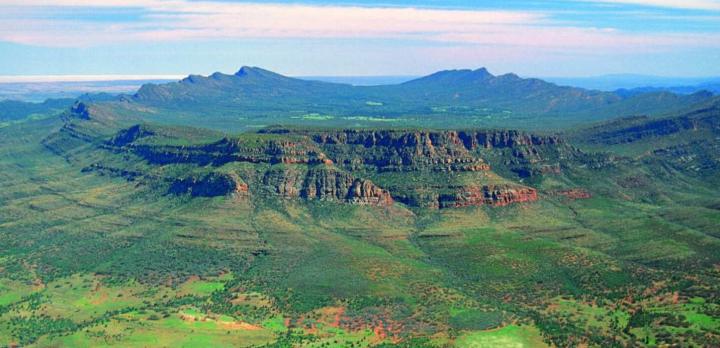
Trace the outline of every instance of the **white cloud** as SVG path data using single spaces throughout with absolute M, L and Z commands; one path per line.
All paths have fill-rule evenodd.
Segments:
M 720 11 L 720 1 L 716 0 L 579 0 L 583 2 L 617 4 L 636 5 L 656 7 L 701 10 L 709 10 Z
M 45 7 L 140 7 L 144 8 L 155 7 L 159 5 L 173 3 L 178 3 L 182 1 L 171 0 L 169 1 L 161 0 L 1 0 L 0 5 L 4 6 Z
M 156 0 L 104 1 L 62 0 L 56 1 L 34 0 L 5 0 L 0 2 L 0 8 L 23 8 L 23 13 L 35 11 L 52 13 L 53 7 L 62 6 L 69 7 L 86 6 L 137 7 L 145 10 L 145 21 L 108 24 L 104 22 L 98 22 L 63 19 L 36 19 L 30 12 L 27 18 L 12 16 L 3 17 L 0 12 L 0 40 L 29 44 L 57 46 L 85 45 L 112 42 L 141 40 L 148 41 L 165 40 L 251 38 L 402 38 L 415 37 L 421 39 L 427 35 L 461 31 L 479 31 L 488 26 L 520 25 L 526 23 L 541 23 L 546 17 L 541 13 L 510 11 L 470 11 L 406 8 L 358 7 L 291 5 L 216 2 L 210 1 Z
M 547 13 L 526 11 L 452 10 L 417 8 L 331 6 L 265 4 L 206 1 L 165 0 L 0 0 L 0 40 L 33 45 L 69 47 L 88 46 L 125 42 L 159 42 L 193 40 L 234 39 L 398 39 L 491 46 L 575 50 L 611 49 L 648 51 L 676 47 L 703 46 L 720 47 L 720 36 L 714 33 L 663 34 L 631 33 L 601 28 L 590 28 L 554 23 Z M 51 11 L 56 7 L 131 7 L 144 9 L 145 13 L 143 21 L 110 23 L 67 19 L 45 19 L 2 16 L 3 8 L 22 8 L 21 13 Z M 595 0 L 604 3 L 681 4 L 680 0 Z M 685 6 L 708 6 L 719 1 L 703 0 L 684 0 Z

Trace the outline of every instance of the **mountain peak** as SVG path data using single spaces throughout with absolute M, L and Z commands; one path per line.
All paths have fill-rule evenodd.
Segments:
M 441 71 L 433 75 L 438 75 L 450 76 L 458 78 L 469 79 L 484 79 L 496 77 L 488 71 L 485 67 L 474 70 L 469 69 L 447 70 Z
M 246 76 L 268 76 L 281 77 L 283 76 L 274 72 L 257 67 L 246 66 L 242 66 L 234 75 L 239 77 Z
M 473 71 L 473 75 L 480 77 L 492 77 L 495 75 L 493 75 L 484 67 L 483 67 Z
M 237 76 L 244 76 L 253 74 L 257 74 L 261 69 L 257 67 L 246 66 L 242 66 L 235 74 Z
M 295 79 L 286 76 L 264 69 L 257 67 L 243 66 L 233 75 L 239 78 L 242 78 L 248 81 L 275 81 L 277 82 L 282 81 L 286 82 L 290 81 L 294 81 Z
M 446 70 L 440 71 L 435 73 L 415 80 L 409 81 L 403 84 L 409 85 L 425 83 L 438 83 L 448 85 L 464 84 L 482 82 L 496 77 L 485 68 L 480 68 L 475 70 L 467 69 Z

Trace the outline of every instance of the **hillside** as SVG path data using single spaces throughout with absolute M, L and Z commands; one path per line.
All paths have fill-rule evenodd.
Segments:
M 499 339 L 519 345 L 639 346 L 665 343 L 713 346 L 720 342 L 718 263 L 720 203 L 717 198 L 717 145 L 718 113 L 713 99 L 696 110 L 662 118 L 621 119 L 560 134 L 503 129 L 349 128 L 268 127 L 253 132 L 235 133 L 149 122 L 144 112 L 119 113 L 106 102 L 77 102 L 60 117 L 30 121 L 0 128 L 0 178 L 7 188 L 0 195 L 0 268 L 0 344 L 92 346 L 99 345 L 327 346 L 461 347 Z M 146 89 L 137 95 L 174 97 L 214 98 L 216 80 L 243 85 L 233 77 L 217 77 Z M 276 79 L 282 95 L 294 94 L 297 81 L 265 72 L 251 79 Z M 688 146 L 672 139 L 680 133 Z M 651 152 L 642 144 L 655 144 Z
M 355 86 L 290 78 L 260 68 L 243 67 L 234 75 L 216 73 L 206 77 L 193 75 L 174 83 L 144 85 L 135 95 L 122 97 L 122 102 L 107 103 L 106 107 L 121 113 L 144 113 L 143 118 L 161 123 L 191 125 L 234 131 L 251 130 L 275 124 L 336 127 L 358 126 L 459 128 L 470 127 L 506 127 L 532 129 L 562 127 L 616 117 L 642 114 L 661 115 L 689 108 L 710 98 L 704 94 L 680 95 L 664 92 L 639 94 L 627 97 L 614 93 L 593 91 L 559 86 L 536 79 L 524 79 L 512 74 L 494 76 L 485 69 L 443 71 L 418 79 L 395 85 L 373 86 Z

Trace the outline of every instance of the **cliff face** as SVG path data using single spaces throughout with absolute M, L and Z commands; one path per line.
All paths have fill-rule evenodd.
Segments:
M 451 208 L 488 205 L 500 206 L 504 206 L 515 203 L 533 202 L 538 200 L 538 195 L 536 190 L 528 187 L 504 185 L 494 185 L 490 186 L 487 185 L 483 186 L 472 186 L 459 188 L 454 194 L 446 194 L 439 197 L 439 208 Z
M 307 141 L 299 140 L 295 141 L 291 140 L 268 139 L 258 143 L 249 144 L 241 140 L 223 139 L 217 142 L 205 145 L 197 146 L 151 145 L 118 142 L 132 136 L 138 136 L 140 131 L 132 132 L 126 130 L 111 141 L 109 145 L 113 147 L 123 147 L 142 157 L 152 164 L 190 163 L 200 165 L 220 165 L 233 162 L 266 163 L 275 164 L 279 163 L 292 164 L 317 164 L 326 162 L 326 156 L 313 144 Z
M 469 207 L 490 206 L 495 206 L 499 207 L 519 203 L 532 203 L 539 199 L 538 194 L 536 189 L 519 185 L 502 184 L 504 185 L 474 185 L 447 187 L 441 187 L 415 192 L 397 197 L 397 200 L 407 205 L 412 206 L 434 209 L 443 209 Z
M 503 157 L 495 165 L 508 168 L 521 176 L 537 174 L 560 173 L 560 168 L 555 159 L 563 155 L 558 149 L 571 153 L 577 150 L 565 145 L 557 136 L 538 136 L 515 131 L 402 131 L 387 130 L 381 131 L 357 130 L 331 131 L 303 131 L 269 130 L 264 133 L 272 136 L 265 139 L 250 141 L 246 139 L 223 139 L 217 142 L 200 146 L 168 146 L 137 144 L 132 141 L 145 136 L 151 136 L 152 132 L 135 126 L 116 135 L 108 144 L 113 147 L 124 147 L 154 164 L 191 163 L 202 165 L 220 165 L 233 162 L 301 164 L 334 164 L 351 172 L 358 169 L 385 172 L 433 171 L 438 172 L 467 172 L 490 171 L 492 167 L 485 158 Z
M 263 184 L 277 194 L 287 198 L 301 198 L 311 200 L 320 200 L 339 201 L 357 204 L 367 205 L 388 206 L 392 204 L 393 200 L 389 192 L 377 186 L 368 180 L 355 178 L 347 173 L 329 167 L 324 168 L 314 168 L 306 172 L 292 168 L 286 168 L 271 170 L 266 173 L 263 178 Z
M 678 116 L 667 118 L 653 118 L 644 116 L 623 118 L 604 123 L 598 126 L 591 127 L 575 135 L 577 140 L 585 143 L 610 145 L 631 143 L 651 138 L 659 138 L 684 132 L 689 133 L 707 131 L 714 134 L 720 134 L 720 104 L 710 105 Z
M 538 136 L 515 131 L 424 131 L 368 130 L 315 131 L 303 130 L 268 130 L 255 134 L 229 138 L 203 144 L 179 145 L 172 129 L 136 125 L 120 131 L 100 144 L 98 150 L 121 155 L 124 161 L 138 161 L 124 168 L 119 160 L 86 166 L 90 170 L 125 176 L 132 180 L 146 180 L 166 182 L 168 193 L 196 197 L 273 195 L 289 199 L 333 201 L 359 205 L 390 206 L 396 199 L 410 206 L 440 209 L 473 206 L 497 206 L 536 201 L 538 197 L 535 189 L 500 179 L 483 157 L 499 157 L 506 162 L 497 162 L 502 169 L 519 163 L 536 165 L 542 173 L 559 173 L 560 165 L 547 165 L 542 157 L 554 147 L 562 147 L 562 140 L 552 136 Z
M 512 130 L 494 131 L 413 131 L 391 130 L 348 130 L 323 132 L 271 129 L 264 132 L 303 135 L 309 137 L 325 154 L 339 165 L 351 170 L 366 168 L 385 172 L 392 171 L 402 172 L 414 171 L 463 172 L 490 171 L 494 168 L 523 177 L 547 174 L 558 174 L 561 170 L 558 161 L 563 158 L 577 156 L 578 150 L 567 144 L 558 136 L 541 136 Z
M 248 185 L 243 182 L 237 175 L 227 174 L 212 173 L 199 177 L 193 176 L 176 180 L 171 183 L 168 193 L 179 195 L 188 194 L 194 197 L 210 197 L 232 195 L 245 195 L 248 191 Z
M 465 151 L 471 151 L 480 147 L 485 148 L 492 148 L 515 147 L 521 145 L 532 145 L 557 144 L 563 141 L 557 136 L 539 136 L 512 130 L 495 131 L 491 130 L 485 131 L 415 131 L 393 130 L 348 130 L 319 132 L 315 131 L 268 129 L 260 133 L 291 134 L 299 134 L 311 136 L 316 143 L 324 145 L 361 145 L 367 148 L 375 147 L 412 148 L 416 153 L 435 154 L 459 154 Z
M 136 125 L 121 131 L 116 134 L 108 143 L 112 146 L 116 147 L 120 147 L 128 145 L 139 139 L 150 136 L 155 135 L 155 133 L 142 125 Z
M 88 107 L 85 103 L 81 102 L 75 102 L 75 104 L 71 107 L 69 115 L 83 120 L 89 120 L 90 118 L 90 111 Z

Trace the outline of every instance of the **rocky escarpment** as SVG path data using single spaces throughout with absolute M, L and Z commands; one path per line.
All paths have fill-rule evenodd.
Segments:
M 356 204 L 386 206 L 391 205 L 393 200 L 389 192 L 375 185 L 369 180 L 356 178 L 346 172 L 330 167 L 324 167 L 313 168 L 307 171 L 297 168 L 283 166 L 279 168 L 274 168 L 266 172 L 263 178 L 263 184 L 277 194 L 287 198 L 300 198 L 312 200 L 319 200 L 342 201 Z
M 537 147 L 559 146 L 563 140 L 552 136 L 537 136 L 515 131 L 431 131 L 365 130 L 313 131 L 273 129 L 263 131 L 256 135 L 234 138 L 225 138 L 208 144 L 191 146 L 167 145 L 152 139 L 157 133 L 141 126 L 134 126 L 117 134 L 105 145 L 115 151 L 129 151 L 154 165 L 189 164 L 218 167 L 238 162 L 271 166 L 253 180 L 249 181 L 250 188 L 265 189 L 281 197 L 311 200 L 330 200 L 369 205 L 391 205 L 394 198 L 412 206 L 438 208 L 489 205 L 504 206 L 512 203 L 531 202 L 538 199 L 534 189 L 520 185 L 485 185 L 481 181 L 456 183 L 458 173 L 490 172 L 491 166 L 481 157 L 495 151 L 508 151 L 514 159 L 514 163 L 543 154 Z M 422 172 L 424 176 L 437 177 L 437 188 L 426 188 L 422 184 L 394 186 L 392 191 L 381 188 L 367 177 L 389 172 L 398 178 L 405 175 L 417 175 L 408 172 Z M 221 180 L 196 180 L 182 180 L 175 183 L 172 191 L 200 196 L 226 194 L 232 189 Z M 558 172 L 560 168 L 546 165 L 537 170 L 551 173 Z M 208 190 L 210 184 L 217 187 Z
M 109 145 L 116 147 L 120 147 L 132 144 L 135 141 L 142 138 L 155 135 L 155 132 L 154 132 L 143 125 L 135 125 L 131 127 L 126 129 L 119 132 L 113 137 L 108 142 Z
M 233 162 L 303 164 L 333 164 L 350 171 L 361 170 L 383 172 L 430 171 L 441 172 L 467 172 L 488 171 L 492 169 L 485 157 L 492 159 L 502 157 L 495 164 L 521 175 L 557 173 L 561 171 L 557 160 L 564 155 L 573 156 L 577 150 L 564 144 L 557 136 L 538 136 L 515 131 L 410 131 L 388 130 L 381 131 L 359 130 L 327 131 L 293 131 L 274 129 L 262 132 L 267 138 L 225 138 L 219 141 L 203 145 L 187 146 L 147 144 L 135 141 L 154 134 L 138 125 L 118 133 L 107 145 L 131 151 L 154 164 L 191 163 L 202 165 L 220 165 Z
M 592 127 L 579 132 L 575 136 L 580 141 L 590 144 L 602 144 L 609 145 L 631 143 L 650 138 L 662 137 L 688 131 L 700 131 L 705 130 L 720 135 L 720 105 L 712 105 L 679 116 L 659 119 L 645 116 L 623 118 Z
M 74 117 L 84 120 L 89 120 L 90 118 L 90 112 L 89 107 L 85 103 L 78 101 L 77 102 L 76 101 L 72 107 L 71 107 L 69 115 L 71 115 Z
M 247 196 L 249 192 L 249 186 L 236 173 L 224 173 L 212 172 L 201 174 L 190 174 L 179 177 L 167 176 L 145 171 L 125 169 L 98 163 L 94 163 L 82 169 L 82 172 L 94 172 L 102 175 L 106 175 L 122 177 L 130 181 L 142 181 L 151 182 L 156 185 L 167 187 L 167 193 L 177 195 L 189 195 L 193 197 L 205 197 L 228 196 L 230 195 L 240 197 Z
M 443 209 L 469 207 L 492 206 L 505 206 L 518 203 L 532 203 L 539 199 L 538 193 L 536 189 L 520 185 L 515 185 L 503 184 L 501 185 L 476 185 L 454 186 L 439 186 L 399 196 L 396 199 L 406 205 L 434 209 Z
M 559 166 L 547 165 L 541 157 L 553 147 L 563 147 L 562 139 L 552 136 L 538 136 L 515 131 L 411 131 L 389 130 L 339 130 L 335 131 L 285 130 L 276 129 L 234 137 L 225 137 L 215 141 L 195 142 L 186 139 L 212 139 L 210 135 L 195 134 L 192 130 L 150 126 L 140 124 L 122 130 L 102 141 L 86 138 L 86 143 L 94 145 L 96 150 L 116 155 L 100 163 L 90 163 L 86 168 L 107 174 L 122 176 L 139 183 L 146 181 L 153 182 L 152 187 L 165 186 L 168 193 L 196 197 L 230 196 L 245 197 L 262 197 L 269 195 L 290 199 L 333 201 L 360 205 L 389 206 L 396 200 L 413 207 L 446 208 L 489 205 L 496 206 L 535 201 L 539 198 L 535 189 L 498 177 L 484 157 L 508 157 L 511 163 L 532 163 L 548 173 L 560 172 Z M 72 122 L 62 136 L 72 137 L 71 129 L 83 123 Z M 94 158 L 107 157 L 100 154 Z
M 554 136 L 542 136 L 530 134 L 515 130 L 478 130 L 466 131 L 440 130 L 436 131 L 408 130 L 364 130 L 348 129 L 337 131 L 290 130 L 279 128 L 269 128 L 258 133 L 277 134 L 293 134 L 310 136 L 316 143 L 326 145 L 361 145 L 367 148 L 375 147 L 412 148 L 416 153 L 457 155 L 465 151 L 470 151 L 480 148 L 497 148 L 516 147 L 522 145 L 558 144 L 563 142 L 561 138 Z
M 188 194 L 194 197 L 210 197 L 232 195 L 238 195 L 240 196 L 248 194 L 248 185 L 241 180 L 237 175 L 231 174 L 210 173 L 202 176 L 191 176 L 174 180 L 170 186 L 168 193 L 179 195 Z
M 135 126 L 116 135 L 107 145 L 111 148 L 130 151 L 151 163 L 160 165 L 178 163 L 189 163 L 199 165 L 213 165 L 217 166 L 233 162 L 265 163 L 274 164 L 280 163 L 291 164 L 312 164 L 329 163 L 328 159 L 316 145 L 302 139 L 264 139 L 258 142 L 252 142 L 245 139 L 230 139 L 226 138 L 210 144 L 189 146 L 171 145 L 162 145 L 138 143 L 132 142 L 142 137 L 152 135 L 152 133 L 138 129 Z
M 431 171 L 460 172 L 487 171 L 492 169 L 486 158 L 491 158 L 498 153 L 502 153 L 503 161 L 497 163 L 502 166 L 515 169 L 515 172 L 538 173 L 558 172 L 560 170 L 556 160 L 562 153 L 572 156 L 577 150 L 566 144 L 558 136 L 540 136 L 517 131 L 424 131 L 402 130 L 352 130 L 328 131 L 294 130 L 278 128 L 260 131 L 264 133 L 277 134 L 301 135 L 309 138 L 318 145 L 325 155 L 339 165 L 351 170 L 369 167 L 378 171 Z
M 437 171 L 481 171 L 491 169 L 480 156 L 473 156 L 458 138 L 447 132 L 423 132 L 367 131 L 359 131 L 347 130 L 340 132 L 332 132 L 308 134 L 314 142 L 318 144 L 333 157 L 336 162 L 347 167 L 372 166 L 381 171 L 410 171 L 427 169 Z
M 454 193 L 440 195 L 438 202 L 438 208 L 451 208 L 488 205 L 500 206 L 504 206 L 515 203 L 533 202 L 538 200 L 537 190 L 528 187 L 505 185 L 485 185 L 483 186 L 474 186 L 460 187 Z

